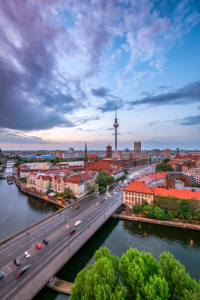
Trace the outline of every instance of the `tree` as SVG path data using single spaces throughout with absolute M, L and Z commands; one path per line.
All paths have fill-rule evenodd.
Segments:
M 161 161 L 165 164 L 167 164 L 168 161 L 169 163 L 170 159 L 168 158 L 166 158 Z
M 195 210 L 194 214 L 195 212 L 195 218 L 198 220 L 200 220 L 200 209 L 196 209 L 198 210 Z
M 187 217 L 187 219 L 189 215 L 189 217 L 193 216 L 191 214 L 190 204 L 188 200 L 184 198 L 182 198 L 178 200 L 179 210 L 179 215 L 181 210 L 182 213 L 180 213 L 184 216 L 182 217 L 185 218 Z
M 185 272 L 185 268 L 169 253 L 163 253 L 160 257 L 160 262 L 157 262 L 150 253 L 140 252 L 136 249 L 130 248 L 119 260 L 119 257 L 112 255 L 107 248 L 102 248 L 96 251 L 94 256 L 95 262 L 86 269 L 86 268 L 79 272 L 75 280 L 75 285 L 72 287 L 70 299 L 73 300 L 79 300 L 95 299 L 100 300 L 104 299 L 109 300 L 123 300 L 127 299 L 134 300 L 165 300 L 169 299 L 178 300 L 198 300 L 200 295 L 200 285 L 194 280 L 192 280 L 189 274 Z
M 161 220 L 165 219 L 165 215 L 166 217 L 164 210 L 158 206 L 157 205 L 154 209 L 154 215 L 156 219 L 161 219 Z
M 99 171 L 99 174 L 98 172 L 97 178 L 95 182 L 97 184 L 100 186 L 102 186 L 106 187 L 106 186 L 111 184 L 115 181 L 113 176 L 109 175 L 111 174 L 106 173 L 106 171 Z
M 166 252 L 159 256 L 160 260 L 160 265 L 162 272 L 163 275 L 165 279 L 168 284 L 169 289 L 170 299 L 178 300 L 199 299 L 200 293 L 200 285 L 194 280 L 192 280 L 189 274 L 185 272 L 185 268 L 184 266 L 180 264 L 180 262 L 176 260 L 172 254 Z
M 65 187 L 64 194 L 65 195 L 68 197 L 72 194 L 72 190 L 68 187 L 66 189 Z
M 134 214 L 138 214 L 143 210 L 142 206 L 138 203 L 137 203 L 133 206 L 132 211 Z
M 88 187 L 91 193 L 92 192 L 97 191 L 98 187 L 98 186 L 99 185 L 94 182 L 91 183 L 90 184 L 89 182 Z
M 149 205 L 147 205 L 143 207 L 143 213 L 145 213 L 151 216 L 155 215 L 154 214 L 154 211 L 152 207 Z
M 174 170 L 171 164 L 159 163 L 158 165 L 157 163 L 155 170 L 159 172 L 168 171 L 174 171 Z
M 169 220 L 173 219 L 174 217 L 172 213 L 172 211 L 168 210 L 167 213 L 167 215 L 166 215 Z

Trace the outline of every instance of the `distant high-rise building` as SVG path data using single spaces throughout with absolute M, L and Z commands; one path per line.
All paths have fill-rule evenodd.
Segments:
M 124 152 L 129 152 L 129 150 L 130 149 L 126 148 L 125 147 Z
M 165 149 L 165 158 L 170 158 L 170 149 Z
M 60 150 L 54 150 L 53 153 L 54 156 L 61 159 L 64 159 L 64 152 Z
M 116 102 L 115 117 L 115 122 L 113 126 L 114 126 L 115 130 L 115 158 L 117 158 L 117 129 L 119 125 L 117 122 L 117 100 Z
M 137 153 L 141 152 L 141 142 L 134 142 L 134 152 Z
M 84 160 L 84 164 L 85 170 L 88 165 L 88 161 L 87 150 L 87 146 L 85 141 L 85 149 Z
M 70 147 L 68 150 L 69 153 L 74 153 L 74 148 Z
M 106 154 L 106 158 L 110 159 L 111 157 L 112 159 L 112 148 L 109 144 L 106 148 L 107 149 Z
M 176 156 L 179 156 L 180 154 L 179 148 L 177 148 L 176 151 Z
M 160 156 L 160 149 L 153 149 L 153 156 Z

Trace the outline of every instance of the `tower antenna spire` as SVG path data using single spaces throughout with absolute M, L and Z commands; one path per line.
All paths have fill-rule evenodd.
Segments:
M 115 122 L 113 126 L 114 126 L 115 130 L 115 158 L 117 158 L 117 129 L 119 125 L 117 121 L 117 101 L 116 101 L 115 116 Z

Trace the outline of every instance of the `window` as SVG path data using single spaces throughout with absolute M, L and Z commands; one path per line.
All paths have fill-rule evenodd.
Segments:
M 137 195 L 140 196 L 140 194 Z
M 132 197 L 132 201 L 134 201 L 134 197 Z
M 145 199 L 147 197 L 146 193 L 145 195 Z
M 143 193 L 141 196 L 143 197 Z
M 131 192 L 129 192 L 129 195 L 131 195 Z
M 148 198 L 150 198 L 150 195 L 148 195 Z
M 135 198 L 135 202 L 137 202 L 137 198 Z
M 127 195 L 126 197 L 126 201 L 128 199 Z

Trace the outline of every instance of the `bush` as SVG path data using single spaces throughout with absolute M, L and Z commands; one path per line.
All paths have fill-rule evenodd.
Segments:
M 199 220 L 200 222 L 200 209 L 196 209 L 198 210 L 195 210 L 194 214 L 195 212 L 195 219 Z
M 143 207 L 143 213 L 147 214 L 151 216 L 155 215 L 154 214 L 154 211 L 152 207 L 149 205 L 147 205 Z
M 161 220 L 165 219 L 165 215 L 166 217 L 164 210 L 158 206 L 157 205 L 154 209 L 154 215 L 156 219 L 161 219 Z
M 102 191 L 104 188 L 104 186 L 100 186 L 99 189 L 99 191 Z
M 132 211 L 134 214 L 138 214 L 143 210 L 142 206 L 138 203 L 137 203 L 133 206 Z
M 172 213 L 173 212 L 169 210 L 167 213 L 167 215 L 166 215 L 169 220 L 173 219 L 174 217 Z

